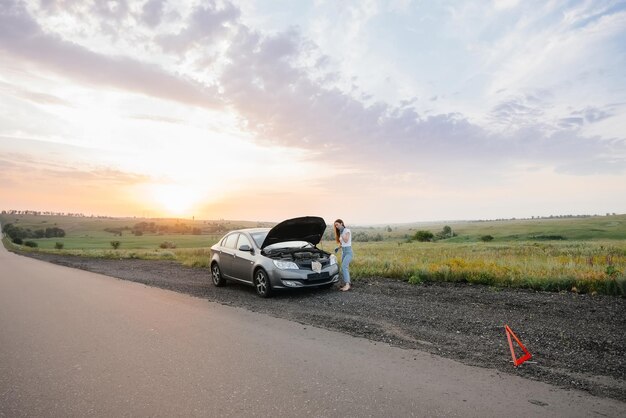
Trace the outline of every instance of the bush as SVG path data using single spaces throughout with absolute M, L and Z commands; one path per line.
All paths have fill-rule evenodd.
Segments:
M 124 230 L 128 230 L 130 229 L 127 225 L 126 227 L 112 228 L 105 228 L 104 231 L 106 232 L 113 233 L 111 234 L 122 236 Z
M 427 281 L 429 276 L 427 271 L 417 271 L 419 272 L 415 272 L 409 277 L 408 282 L 411 284 L 420 284 L 426 281 Z
M 57 237 L 65 237 L 65 232 L 63 229 L 56 227 L 52 227 L 54 228 L 46 228 L 44 232 L 44 234 L 46 238 Z
M 163 249 L 172 249 L 176 248 L 176 244 L 175 244 L 171 242 L 165 241 L 160 244 L 159 247 Z
M 3 226 L 3 232 L 12 239 L 18 238 L 22 239 L 33 238 L 37 239 L 41 238 L 60 237 L 65 237 L 65 231 L 60 228 L 52 228 L 40 229 L 33 231 L 28 228 L 23 228 L 10 223 Z
M 433 233 L 429 231 L 420 230 L 415 233 L 414 238 L 414 239 L 420 242 L 427 242 L 431 241 L 434 237 Z
M 493 236 L 489 235 L 484 235 L 480 237 L 481 241 L 485 242 L 489 242 L 493 240 L 494 238 Z
M 55 245 L 55 249 L 58 249 L 59 250 L 64 248 L 64 244 L 61 242 L 56 242 Z
M 372 241 L 377 242 L 383 241 L 384 237 L 379 232 L 375 235 L 369 235 L 368 233 L 361 231 L 353 233 L 352 240 L 355 242 L 368 242 Z M 334 236 L 333 239 L 334 241 Z
M 25 240 L 24 245 L 28 247 L 34 248 L 38 247 L 38 244 L 36 242 L 32 241 L 26 241 Z
M 21 238 L 17 237 L 18 238 L 13 238 L 12 241 L 14 244 L 20 245 L 23 245 L 23 240 Z
M 566 237 L 565 237 L 561 235 L 534 235 L 530 236 L 530 239 L 539 240 L 566 240 Z
M 111 241 L 110 244 L 113 248 L 114 249 L 118 249 L 120 247 L 121 243 L 120 241 Z
M 13 240 L 18 239 L 22 240 L 29 237 L 28 231 L 20 227 L 14 226 L 13 224 L 9 223 L 5 225 L 4 225 L 2 230 L 7 236 Z
M 605 272 L 606 276 L 610 278 L 615 279 L 620 276 L 621 272 L 621 271 L 617 269 L 614 265 L 611 264 L 606 267 Z
M 172 260 L 176 259 L 176 254 L 170 251 L 163 251 L 158 254 L 159 259 L 167 259 Z

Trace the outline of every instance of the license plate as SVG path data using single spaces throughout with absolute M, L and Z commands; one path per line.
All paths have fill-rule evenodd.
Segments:
M 314 272 L 319 273 L 320 273 L 322 269 L 322 265 L 320 262 L 314 261 L 311 263 L 311 267 Z

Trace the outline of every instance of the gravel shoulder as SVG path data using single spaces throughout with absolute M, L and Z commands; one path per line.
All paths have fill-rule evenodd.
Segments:
M 94 259 L 90 258 L 40 253 L 21 254 L 46 261 L 187 294 L 212 301 L 299 322 L 405 348 L 417 349 L 472 365 L 493 369 L 496 374 L 511 374 L 542 381 L 566 388 L 584 390 L 594 395 L 626 401 L 626 297 L 541 292 L 452 284 L 433 284 L 413 285 L 392 279 L 374 278 L 357 280 L 351 292 L 338 292 L 335 288 L 327 290 L 299 290 L 279 293 L 270 299 L 260 299 L 252 287 L 232 283 L 217 289 L 211 283 L 208 269 L 189 268 L 172 261 Z M 534 357 L 518 368 L 513 367 L 504 328 L 505 323 L 509 325 Z

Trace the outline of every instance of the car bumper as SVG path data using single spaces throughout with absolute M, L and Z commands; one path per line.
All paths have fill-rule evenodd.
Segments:
M 284 270 L 276 269 L 270 274 L 270 278 L 272 287 L 277 289 L 294 288 L 315 287 L 335 283 L 339 281 L 339 269 L 337 264 L 323 269 L 320 273 L 316 273 L 310 270 Z

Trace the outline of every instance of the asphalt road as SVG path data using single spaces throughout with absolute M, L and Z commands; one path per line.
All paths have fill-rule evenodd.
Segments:
M 56 265 L 9 253 L 0 245 L 0 417 L 147 416 L 317 416 L 324 417 L 409 416 L 625 416 L 626 404 L 615 400 L 594 397 L 586 393 L 559 389 L 544 383 L 501 374 L 494 370 L 471 367 L 415 350 L 405 350 L 176 293 Z

